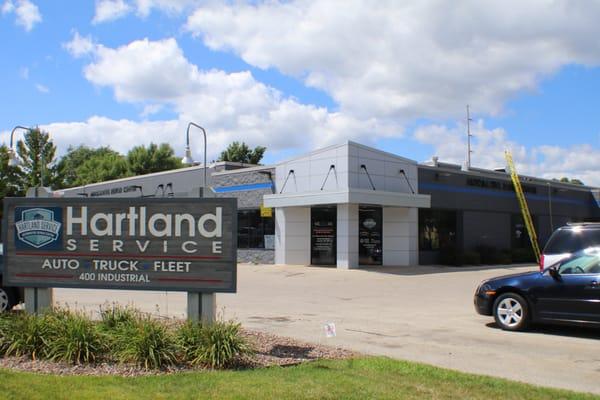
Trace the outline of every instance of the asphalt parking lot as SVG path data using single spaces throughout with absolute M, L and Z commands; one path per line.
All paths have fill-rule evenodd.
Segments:
M 403 267 L 345 271 L 328 268 L 296 266 L 240 265 L 238 271 L 238 293 L 217 295 L 219 311 L 225 318 L 236 318 L 247 327 L 318 343 L 344 347 L 366 353 L 417 361 L 464 371 L 496 376 L 542 385 L 596 393 L 600 393 L 600 330 L 559 327 L 541 327 L 525 333 L 506 332 L 496 328 L 491 317 L 480 316 L 475 313 L 472 302 L 473 291 L 482 279 L 503 274 L 533 270 L 537 266 L 502 268 Z M 181 293 L 55 289 L 55 301 L 74 307 L 95 310 L 101 304 L 108 302 L 131 303 L 145 311 L 170 316 L 185 317 L 186 296 Z M 324 323 L 335 323 L 337 335 L 332 339 L 325 336 Z

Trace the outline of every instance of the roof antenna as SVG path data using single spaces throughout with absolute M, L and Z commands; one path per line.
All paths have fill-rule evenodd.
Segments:
M 470 117 L 470 108 L 468 104 L 466 105 L 467 117 L 467 152 L 466 169 L 469 170 L 471 169 L 471 155 L 473 151 L 471 149 L 471 139 L 472 135 L 470 129 L 470 123 L 472 120 Z

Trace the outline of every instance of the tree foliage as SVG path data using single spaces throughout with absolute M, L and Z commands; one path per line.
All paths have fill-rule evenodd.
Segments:
M 127 177 L 128 175 L 127 160 L 121 155 L 113 151 L 103 153 L 95 154 L 80 165 L 76 171 L 76 178 L 74 182 L 74 186 L 79 186 Z
M 563 183 L 569 183 L 579 185 L 584 185 L 584 183 L 580 180 L 576 178 L 573 178 L 571 179 L 567 177 L 563 177 L 559 179 L 552 179 Z
M 247 144 L 243 142 L 234 141 L 221 154 L 218 161 L 228 161 L 244 163 L 251 164 L 259 164 L 263 157 L 266 147 L 258 146 L 251 150 Z
M 174 150 L 170 145 L 165 143 L 158 145 L 151 143 L 148 147 L 142 146 L 136 146 L 128 152 L 126 159 L 130 175 L 140 175 L 157 172 L 181 168 L 182 164 L 180 159 L 174 155 Z
M 90 171 L 92 165 L 107 164 L 106 162 L 100 162 L 101 159 L 110 155 L 119 157 L 119 153 L 107 147 L 102 147 L 95 149 L 82 145 L 76 147 L 69 147 L 67 153 L 62 157 L 57 166 L 57 170 L 59 178 L 57 184 L 57 188 L 65 188 L 93 183 L 95 183 L 99 176 L 113 176 L 115 171 L 105 171 L 94 173 L 92 177 L 88 174 L 82 176 L 82 167 L 86 162 L 90 162 L 83 170 Z
M 37 127 L 30 130 L 24 135 L 24 140 L 17 141 L 17 153 L 20 159 L 21 164 L 19 167 L 22 173 L 22 182 L 25 190 L 30 187 L 46 186 L 50 187 L 54 186 L 57 179 L 57 170 L 52 165 L 55 160 L 56 147 L 50 139 L 49 133 L 42 131 Z

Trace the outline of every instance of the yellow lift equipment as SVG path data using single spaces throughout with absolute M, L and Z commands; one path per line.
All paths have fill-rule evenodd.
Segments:
M 513 160 L 511 152 L 508 150 L 505 151 L 505 157 L 510 170 L 510 174 L 515 191 L 523 217 L 537 262 L 539 263 L 540 259 L 540 249 L 538 243 L 537 237 L 526 200 L 522 188 Z

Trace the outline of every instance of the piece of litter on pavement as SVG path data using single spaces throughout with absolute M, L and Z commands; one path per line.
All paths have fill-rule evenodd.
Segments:
M 330 338 L 336 336 L 336 330 L 335 325 L 333 322 L 329 322 L 324 325 L 325 333 L 326 337 Z

